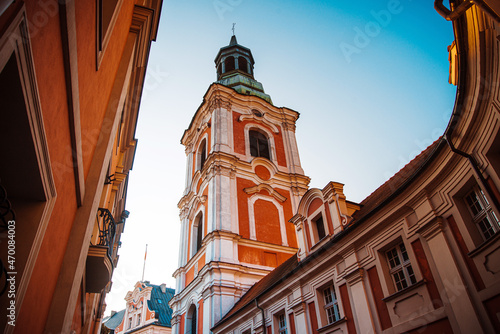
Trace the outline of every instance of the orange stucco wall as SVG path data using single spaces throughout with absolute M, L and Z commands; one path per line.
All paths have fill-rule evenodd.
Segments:
M 278 165 L 286 167 L 286 158 L 283 141 L 281 129 L 278 134 L 273 133 L 267 126 L 250 121 L 245 121 L 239 122 L 238 118 L 241 114 L 233 111 L 233 128 L 234 152 L 245 155 L 245 144 L 246 146 L 244 129 L 247 124 L 251 123 L 258 125 L 255 127 L 261 127 L 266 129 L 273 134 L 275 145 Z
M 43 328 L 49 311 L 50 304 L 42 301 L 51 300 L 54 293 L 59 272 L 70 231 L 71 225 L 67 222 L 73 222 L 76 210 L 76 197 L 74 176 L 71 161 L 71 144 L 62 53 L 62 45 L 59 19 L 57 7 L 47 8 L 40 6 L 40 2 L 29 1 L 25 3 L 31 38 L 31 44 L 34 57 L 34 65 L 37 78 L 40 101 L 56 189 L 58 195 L 53 212 L 58 212 L 50 220 L 24 300 L 23 305 L 17 316 L 16 327 L 16 332 L 20 333 L 29 332 L 34 328 Z M 15 9 L 21 7 L 22 3 L 11 8 Z
M 194 277 L 194 267 L 191 267 L 187 272 L 186 274 L 185 287 L 187 286 L 193 281 Z
M 254 204 L 254 212 L 255 220 L 256 236 L 257 240 L 280 245 L 282 244 L 281 240 L 280 223 L 278 210 L 275 205 L 271 202 L 265 200 L 259 199 Z
M 259 165 L 255 167 L 255 172 L 258 177 L 263 180 L 269 180 L 271 174 L 269 170 L 265 167 L 261 165 Z
M 98 72 L 96 69 L 96 1 L 92 0 L 75 1 L 77 36 L 79 88 L 81 115 L 82 143 L 82 149 L 85 177 L 87 176 L 90 169 L 91 160 L 102 129 L 111 129 L 112 124 L 102 124 L 108 103 L 118 103 L 110 100 L 110 95 L 129 31 L 133 10 L 133 2 L 124 0 L 111 37 L 106 48 Z
M 194 267 L 194 265 L 192 265 L 190 269 L 187 271 L 186 276 L 185 286 L 187 286 L 193 281 L 195 272 Z M 198 272 L 202 269 L 205 264 L 205 254 L 202 254 L 198 260 L 197 262 L 198 264 Z
M 203 254 L 198 261 L 198 270 L 201 270 L 205 264 L 205 254 Z
M 185 313 L 181 315 L 181 317 L 179 327 L 179 332 L 177 333 L 184 333 L 184 329 L 185 317 Z
M 145 319 L 146 321 L 150 319 L 153 319 L 154 317 L 154 311 L 150 310 L 149 307 L 146 307 L 146 315 Z M 146 304 L 147 306 L 147 301 Z
M 254 211 L 256 226 L 256 235 L 258 240 L 269 242 L 277 244 L 281 244 L 281 235 L 279 221 L 279 215 L 275 205 L 267 201 L 259 200 L 255 202 Z M 242 190 L 257 185 L 249 180 L 241 178 L 237 178 L 237 191 L 238 209 L 239 231 L 240 235 L 244 238 L 250 238 L 249 225 L 249 220 L 248 199 L 251 197 Z M 280 194 L 287 198 L 281 205 L 283 209 L 288 245 L 292 247 L 297 247 L 297 240 L 294 225 L 288 221 L 293 216 L 289 192 L 281 189 L 274 189 Z M 260 194 L 269 195 L 266 190 L 262 190 Z M 258 202 L 264 202 L 269 204 L 258 204 Z M 268 236 L 264 235 L 266 233 L 272 233 Z M 259 235 L 263 236 L 261 239 Z
M 55 289 L 77 208 L 69 121 L 63 52 L 60 24 L 58 1 L 34 1 L 27 0 L 25 5 L 30 33 L 30 39 L 41 107 L 57 196 L 56 202 L 42 242 L 22 306 L 17 316 L 16 332 L 21 333 L 36 332 L 44 328 Z M 128 33 L 132 15 L 133 2 L 124 1 L 120 15 L 116 25 L 100 70 L 96 71 L 96 0 L 75 1 L 76 17 L 79 85 L 84 175 L 88 174 L 111 89 Z M 2 15 L 0 26 L 10 20 L 9 12 L 15 14 L 24 3 L 19 2 L 10 7 L 8 11 Z M 77 322 L 80 313 L 78 302 L 73 319 Z
M 115 332 L 123 331 L 124 328 L 125 318 L 123 318 L 120 324 L 120 325 L 115 328 Z
M 329 207 L 327 203 L 325 203 L 324 206 L 325 206 L 325 210 L 326 218 L 328 226 L 331 235 L 332 234 L 334 233 L 333 222 L 332 224 L 332 219 Z
M 308 217 L 312 215 L 323 203 L 319 198 L 315 198 L 309 206 L 307 213 Z
M 240 262 L 260 265 L 273 266 L 277 266 L 281 264 L 288 259 L 291 255 L 286 253 L 276 252 L 267 251 L 261 248 L 247 247 L 249 246 L 238 245 L 238 258 Z M 272 263 L 271 259 L 275 258 L 276 264 Z

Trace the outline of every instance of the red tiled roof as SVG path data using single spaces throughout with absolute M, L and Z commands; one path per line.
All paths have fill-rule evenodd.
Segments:
M 360 203 L 361 209 L 353 215 L 353 220 L 349 226 L 343 231 L 334 236 L 332 239 L 306 258 L 299 262 L 296 255 L 293 256 L 252 286 L 240 299 L 234 306 L 213 328 L 224 322 L 229 318 L 247 306 L 253 303 L 255 299 L 295 272 L 297 268 L 307 263 L 311 259 L 324 251 L 340 239 L 352 229 L 358 226 L 358 223 L 369 216 L 380 206 L 391 200 L 392 196 L 397 194 L 404 189 L 406 185 L 410 184 L 413 180 L 423 169 L 438 150 L 445 145 L 445 141 L 440 137 L 405 166 L 392 177 L 378 188 Z
M 398 191 L 402 190 L 401 187 L 411 182 L 415 176 L 419 173 L 436 150 L 444 145 L 445 141 L 440 137 L 418 155 L 388 180 L 373 192 L 360 203 L 361 209 L 353 214 L 354 222 L 362 218 L 371 212 L 378 206 L 388 199 Z

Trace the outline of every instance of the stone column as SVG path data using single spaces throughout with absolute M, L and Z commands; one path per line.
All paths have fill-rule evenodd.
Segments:
M 295 331 L 296 333 L 305 334 L 309 334 L 307 318 L 306 313 L 306 306 L 304 302 L 301 303 L 296 305 L 292 308 L 294 316 L 295 324 Z
M 368 302 L 366 290 L 363 278 L 364 274 L 364 269 L 359 268 L 346 275 L 345 278 L 350 289 L 351 300 L 356 301 L 351 304 L 354 318 L 356 324 L 357 332 L 361 334 L 368 333 L 375 333 L 376 330 L 373 321 L 370 309 Z

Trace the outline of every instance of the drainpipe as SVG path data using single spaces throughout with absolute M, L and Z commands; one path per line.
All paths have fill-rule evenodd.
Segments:
M 455 153 L 463 157 L 467 158 L 476 175 L 479 179 L 481 183 L 483 188 L 488 194 L 496 209 L 500 208 L 500 204 L 497 199 L 492 189 L 486 180 L 481 171 L 475 158 L 469 154 L 466 153 L 456 148 L 451 141 L 447 134 L 445 134 L 444 138 L 451 150 Z
M 484 0 L 467 0 L 463 2 L 454 9 L 450 10 L 443 5 L 443 0 L 435 0 L 434 5 L 435 10 L 444 18 L 449 21 L 453 21 L 455 20 L 474 4 L 479 8 L 486 14 L 491 18 L 498 23 L 500 23 L 500 18 L 488 5 L 484 3 Z
M 491 200 L 496 210 L 500 209 L 500 204 L 492 189 L 483 175 L 475 158 L 471 155 L 456 148 L 451 141 L 451 136 L 462 115 L 465 102 L 465 94 L 464 81 L 467 75 L 467 70 L 466 51 L 460 50 L 467 46 L 460 36 L 467 36 L 467 24 L 461 19 L 453 22 L 455 34 L 455 39 L 457 43 L 457 58 L 459 71 L 455 106 L 443 138 L 450 148 L 452 152 L 466 158 L 469 162 L 481 184 Z M 466 1 L 462 3 L 452 12 L 442 4 L 443 0 L 435 0 L 435 10 L 447 20 L 451 19 L 456 20 L 464 11 L 470 7 L 470 1 Z M 459 30 L 462 34 L 457 34 Z M 454 15 L 455 11 L 458 14 Z
M 454 9 L 450 10 L 443 5 L 443 0 L 435 0 L 434 3 L 434 7 L 437 12 L 444 18 L 448 21 L 453 21 L 463 14 L 466 10 L 470 8 L 473 4 L 470 0 L 467 0 L 463 2 Z
M 262 326 L 263 334 L 266 334 L 265 319 L 265 313 L 263 308 L 262 308 L 258 305 L 258 301 L 256 297 L 255 300 L 255 304 L 257 308 L 261 310 L 262 318 Z

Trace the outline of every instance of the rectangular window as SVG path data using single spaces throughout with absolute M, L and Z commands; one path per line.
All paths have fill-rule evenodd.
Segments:
M 136 327 L 137 326 L 139 326 L 141 322 L 141 314 L 138 314 L 137 321 Z
M 314 222 L 316 229 L 318 238 L 318 242 L 323 239 L 326 235 L 324 224 L 322 217 L 322 215 L 320 215 Z
M 404 243 L 400 243 L 400 244 L 386 252 L 386 255 L 390 270 L 390 273 L 392 277 L 397 290 L 398 291 L 402 290 L 408 287 L 408 286 L 416 283 L 416 278 L 409 259 Z
M 132 326 L 132 317 L 130 317 L 128 323 L 128 328 L 129 330 Z
M 249 133 L 250 148 L 250 152 L 251 156 L 258 157 L 262 157 L 270 160 L 269 144 L 266 136 L 258 131 L 250 130 Z
M 281 334 L 287 334 L 286 322 L 286 318 L 284 313 L 278 315 L 278 333 Z
M 469 193 L 465 197 L 465 201 L 473 220 L 480 232 L 485 241 L 487 240 L 497 233 L 499 229 L 500 224 L 498 219 L 493 211 L 482 190 L 476 188 Z
M 340 316 L 336 294 L 333 286 L 329 286 L 323 290 L 324 306 L 325 311 L 328 323 L 329 324 L 339 320 Z

